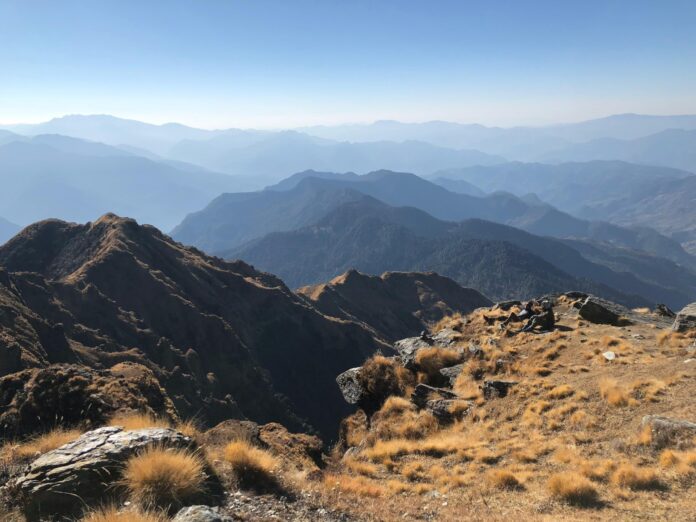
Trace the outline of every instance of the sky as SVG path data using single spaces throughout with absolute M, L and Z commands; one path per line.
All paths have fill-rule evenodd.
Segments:
M 404 121 L 444 120 L 506 126 L 578 121 L 617 113 L 696 114 L 696 0 L 269 0 L 0 0 L 0 123 L 33 123 L 68 114 L 107 114 L 156 123 L 174 121 L 205 128 L 241 127 L 276 128 L 394 119 Z

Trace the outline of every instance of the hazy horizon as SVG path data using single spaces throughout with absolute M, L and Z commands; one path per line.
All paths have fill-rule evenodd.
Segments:
M 508 127 L 585 121 L 613 114 L 696 114 L 696 38 L 696 3 L 676 0 L 665 3 L 627 1 L 570 3 L 532 2 L 465 3 L 450 1 L 321 2 L 264 0 L 250 3 L 209 0 L 203 5 L 183 0 L 147 2 L 29 2 L 2 0 L 0 4 L 0 42 L 6 51 L 0 61 L 4 75 L 0 88 L 0 120 L 4 125 L 43 122 L 61 114 L 106 114 L 159 124 L 174 121 L 198 128 L 248 128 L 271 129 L 392 120 L 415 122 L 438 120 Z

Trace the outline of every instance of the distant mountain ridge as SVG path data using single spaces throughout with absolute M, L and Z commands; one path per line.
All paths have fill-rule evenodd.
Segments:
M 204 209 L 188 216 L 173 232 L 173 238 L 212 252 L 230 250 L 255 237 L 274 231 L 287 231 L 314 223 L 339 203 L 359 199 L 357 194 L 368 195 L 394 207 L 406 206 L 421 209 L 437 219 L 447 221 L 458 221 L 474 218 L 512 225 L 539 235 L 597 239 L 651 252 L 684 264 L 695 264 L 694 259 L 684 251 L 677 242 L 648 229 L 630 229 L 600 222 L 591 222 L 573 217 L 547 205 L 531 204 L 511 194 L 497 193 L 481 198 L 452 192 L 412 174 L 386 171 L 377 171 L 361 176 L 350 173 L 343 175 L 304 171 L 260 192 L 222 195 Z M 251 217 L 257 214 L 262 217 L 260 221 Z

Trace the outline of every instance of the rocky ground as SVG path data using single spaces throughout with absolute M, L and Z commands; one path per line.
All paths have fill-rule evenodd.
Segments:
M 209 430 L 145 415 L 110 419 L 111 427 L 88 426 L 52 435 L 54 440 L 29 438 L 8 442 L 0 449 L 3 509 L 0 514 L 7 521 L 46 520 L 61 512 L 70 521 L 107 501 L 127 516 L 145 499 L 126 479 L 131 461 L 152 448 L 198 456 L 204 486 L 184 497 L 159 503 L 159 520 L 185 522 L 239 520 L 347 521 L 430 520 L 501 520 L 516 516 L 536 520 L 696 520 L 696 371 L 695 314 L 688 309 L 676 319 L 666 310 L 631 310 L 575 293 L 552 297 L 558 322 L 554 331 L 512 334 L 519 324 L 500 329 L 500 320 L 519 308 L 517 303 L 505 303 L 442 319 L 429 334 L 396 342 L 397 357 L 376 356 L 338 378 L 345 399 L 358 410 L 342 422 L 337 443 L 327 446 L 315 436 L 287 431 L 282 425 L 228 420 Z M 110 518 L 139 521 L 143 518 Z

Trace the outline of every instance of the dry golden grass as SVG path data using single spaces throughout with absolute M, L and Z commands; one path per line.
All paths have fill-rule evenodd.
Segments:
M 548 486 L 553 496 L 570 504 L 581 506 L 591 506 L 597 503 L 599 499 L 598 491 L 594 485 L 583 475 L 571 472 L 566 472 L 553 475 L 549 480 Z
M 151 428 L 170 428 L 171 424 L 168 420 L 145 413 L 128 413 L 124 414 L 117 414 L 109 420 L 109 426 L 121 426 L 126 430 L 135 430 Z
M 421 370 L 431 379 L 438 377 L 440 369 L 458 364 L 463 361 L 463 355 L 459 350 L 448 348 L 432 347 L 419 350 L 416 356 L 415 361 Z
M 571 386 L 567 384 L 563 384 L 557 386 L 552 389 L 547 393 L 547 397 L 551 399 L 561 399 L 569 397 L 575 393 L 575 392 Z
M 602 460 L 597 460 L 583 461 L 579 463 L 580 472 L 586 477 L 592 480 L 597 481 L 604 482 L 608 481 L 613 471 L 616 469 L 617 465 L 613 460 L 607 459 Z
M 123 510 L 116 507 L 106 507 L 89 513 L 81 519 L 81 522 L 167 522 L 167 517 L 159 513 L 137 509 L 133 509 Z
M 522 485 L 519 479 L 512 471 L 503 469 L 489 471 L 486 476 L 487 482 L 492 486 L 499 489 L 512 490 L 523 489 Z
M 354 458 L 344 458 L 342 461 L 343 466 L 354 473 L 370 477 L 376 477 L 379 473 L 379 467 L 371 463 L 358 460 Z
M 324 487 L 331 489 L 356 494 L 360 496 L 373 497 L 381 497 L 387 490 L 378 483 L 374 481 L 360 477 L 351 476 L 342 474 L 326 474 L 324 478 Z
M 66 430 L 61 428 L 57 428 L 47 433 L 38 436 L 26 442 L 15 445 L 9 449 L 16 457 L 23 459 L 36 456 L 58 448 L 78 438 L 83 433 L 78 430 Z
M 123 473 L 123 484 L 137 503 L 148 508 L 164 508 L 177 507 L 199 494 L 203 488 L 205 479 L 203 459 L 187 450 L 181 449 L 167 449 L 153 446 L 128 460 Z
M 663 486 L 656 471 L 652 469 L 648 469 L 640 468 L 628 463 L 623 463 L 615 470 L 611 477 L 611 482 L 620 487 L 625 487 L 634 490 L 642 490 L 661 489 Z
M 600 393 L 601 397 L 606 400 L 608 404 L 618 407 L 622 407 L 631 405 L 635 405 L 637 401 L 631 397 L 629 392 L 626 387 L 620 384 L 616 380 L 610 379 L 604 379 L 599 382 Z
M 223 449 L 223 458 L 231 467 L 239 483 L 242 487 L 261 491 L 279 488 L 277 478 L 274 474 L 280 465 L 278 459 L 266 450 L 255 447 L 246 441 L 239 440 L 230 443 Z

